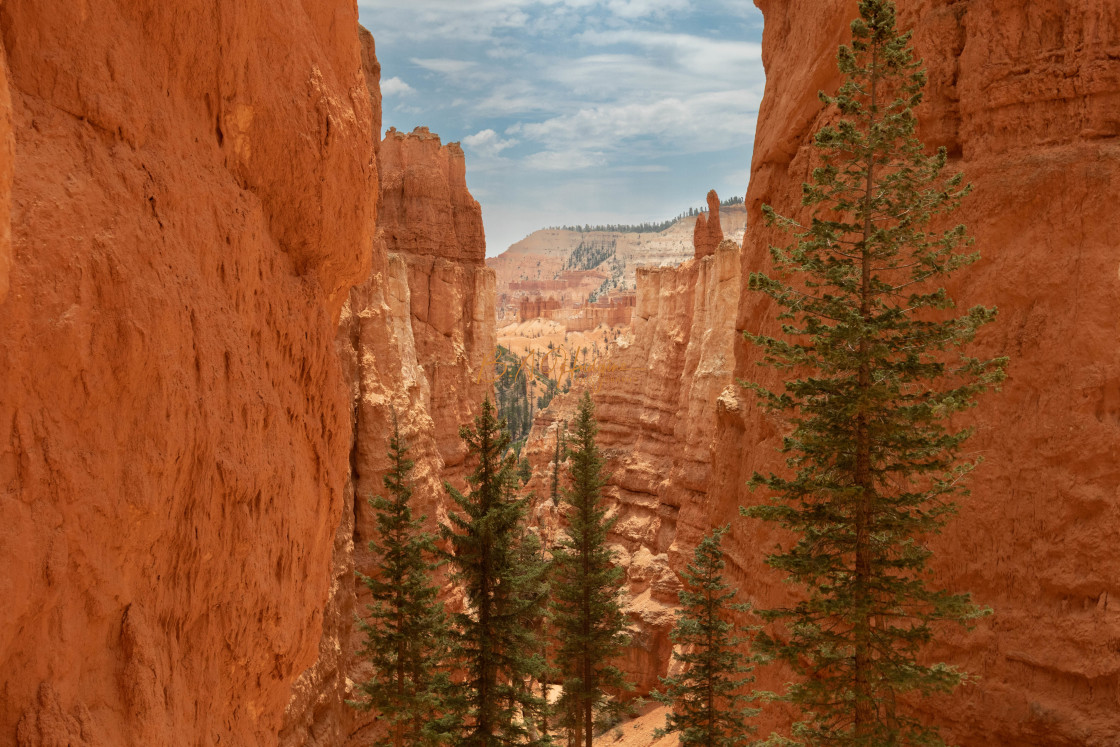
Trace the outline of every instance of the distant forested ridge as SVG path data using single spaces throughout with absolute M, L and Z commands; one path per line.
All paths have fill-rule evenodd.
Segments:
M 652 222 L 637 224 L 564 225 L 560 226 L 550 226 L 547 230 L 557 230 L 583 233 L 596 232 L 627 233 L 658 233 L 666 230 L 679 221 L 708 211 L 703 208 L 692 207 L 672 219 L 656 223 Z M 720 202 L 721 207 L 727 207 L 744 204 L 744 197 L 732 197 Z

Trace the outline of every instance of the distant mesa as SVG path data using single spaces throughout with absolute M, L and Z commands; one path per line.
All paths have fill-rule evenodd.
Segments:
M 496 273 L 497 314 L 500 323 L 524 319 L 525 310 L 553 303 L 572 314 L 584 307 L 619 300 L 636 289 L 636 270 L 640 267 L 674 267 L 695 257 L 711 256 L 725 238 L 741 244 L 746 226 L 746 210 L 741 196 L 721 202 L 714 189 L 707 195 L 707 208 L 692 208 L 668 221 L 625 224 L 565 226 L 539 230 L 516 243 L 501 255 L 485 260 Z M 584 322 L 572 319 L 566 322 L 580 327 Z M 529 298 L 529 305 L 523 309 L 521 302 Z

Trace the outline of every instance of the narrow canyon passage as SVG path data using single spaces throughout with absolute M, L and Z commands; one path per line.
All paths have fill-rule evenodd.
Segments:
M 376 519 L 367 499 L 382 492 L 394 416 L 411 449 L 414 511 L 436 532 L 452 508 L 444 483 L 465 491 L 473 464 L 460 434 L 489 396 L 512 427 L 518 461 L 527 465 L 528 528 L 548 546 L 565 530 L 552 479 L 571 465 L 559 454 L 583 391 L 591 390 L 608 477 L 603 499 L 616 520 L 607 540 L 625 574 L 623 607 L 632 637 L 619 664 L 637 695 L 648 696 L 674 668 L 672 639 L 683 569 L 707 531 L 725 525 L 726 577 L 756 608 L 781 606 L 795 598 L 765 557 L 785 537 L 738 511 L 760 500 L 747 485 L 752 474 L 780 468 L 783 427 L 740 382 L 782 383 L 742 335 L 779 333 L 776 307 L 748 285 L 789 239 L 764 221 L 763 204 L 803 221 L 802 188 L 817 164 L 812 138 L 833 116 L 816 94 L 837 89 L 836 47 L 848 41 L 856 0 L 758 0 L 765 81 L 756 124 L 736 126 L 753 153 L 733 191 L 705 181 L 686 206 L 630 222 L 603 209 L 579 219 L 541 209 L 510 224 L 537 226 L 508 247 L 486 242 L 506 213 L 487 213 L 493 190 L 475 189 L 471 170 L 500 172 L 517 139 L 545 131 L 561 153 L 577 135 L 591 139 L 604 104 L 571 105 L 573 119 L 482 134 L 384 128 L 388 96 L 423 120 L 419 76 L 440 72 L 468 99 L 472 79 L 494 88 L 486 107 L 508 104 L 518 92 L 467 64 L 405 51 L 415 90 L 378 58 L 388 6 L 351 0 L 145 3 L 128 0 L 1 0 L 0 5 L 0 429 L 0 743 L 23 747 L 169 745 L 363 746 L 381 734 L 380 714 L 346 705 L 369 672 L 356 619 L 369 599 L 355 572 L 369 572 Z M 995 610 L 971 631 L 946 630 L 928 653 L 977 675 L 966 686 L 923 702 L 919 713 L 959 745 L 1111 746 L 1120 732 L 1120 570 L 1114 545 L 1120 523 L 1120 349 L 1115 336 L 1120 298 L 1114 204 L 1120 190 L 1120 6 L 1106 0 L 897 0 L 898 14 L 928 72 L 918 134 L 974 187 L 951 220 L 966 224 L 982 259 L 948 286 L 962 310 L 980 304 L 1000 310 L 970 354 L 1012 358 L 1003 390 L 953 421 L 976 428 L 967 453 L 983 459 L 957 516 L 933 542 L 932 579 Z M 729 39 L 693 49 L 694 29 L 619 29 L 640 3 L 596 3 L 617 25 L 572 32 L 586 45 L 618 40 L 686 51 L 682 76 Z M 605 744 L 652 745 L 665 710 L 648 706 Z M 709 114 L 621 107 L 681 128 Z M 439 572 L 447 608 L 463 610 L 463 594 Z M 579 62 L 621 66 L 619 56 L 593 48 Z M 785 672 L 761 667 L 757 686 L 780 689 Z M 498 3 L 528 14 L 554 3 Z M 576 66 L 552 77 L 595 82 Z M 790 716 L 779 710 L 761 723 L 766 732 Z M 625 192 L 599 168 L 605 191 Z

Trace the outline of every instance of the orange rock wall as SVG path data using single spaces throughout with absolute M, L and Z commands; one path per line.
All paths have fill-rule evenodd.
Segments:
M 1114 539 L 1120 529 L 1120 465 L 1114 456 L 1120 439 L 1120 352 L 1115 333 L 1120 297 L 1114 203 L 1120 184 L 1120 5 L 1102 0 L 900 0 L 901 22 L 914 27 L 917 50 L 928 66 L 930 84 L 921 117 L 921 134 L 931 144 L 944 145 L 975 190 L 955 217 L 968 226 L 984 259 L 962 272 L 952 288 L 960 306 L 998 305 L 1000 318 L 973 347 L 977 356 L 1011 355 L 1010 377 L 1002 393 L 986 396 L 968 420 L 979 428 L 968 449 L 985 457 L 959 516 L 934 545 L 936 580 L 953 590 L 967 590 L 996 613 L 972 634 L 950 631 L 936 653 L 980 676 L 978 682 L 930 705 L 929 714 L 957 744 L 1112 745 L 1120 731 L 1120 617 L 1115 581 L 1120 575 Z M 799 191 L 812 166 L 810 139 L 826 118 L 815 92 L 837 88 L 835 53 L 856 10 L 849 0 L 757 0 L 766 17 L 763 52 L 768 84 L 760 113 L 747 203 L 751 220 L 744 243 L 743 274 L 769 266 L 767 246 L 785 239 L 762 227 L 759 207 L 767 202 L 784 214 L 803 217 Z M 734 515 L 735 505 L 759 500 L 743 487 L 752 470 L 780 468 L 779 431 L 760 414 L 751 396 L 739 389 L 722 410 L 708 509 L 716 522 Z M 783 586 L 762 562 L 775 537 L 767 528 L 743 520 L 728 543 L 735 573 L 757 602 L 766 605 L 780 600 Z M 773 308 L 746 292 L 739 303 L 737 326 L 753 331 L 777 332 Z M 755 366 L 755 351 L 739 342 L 735 376 L 775 383 L 776 375 Z
M 350 443 L 349 406 L 333 341 L 346 290 L 368 270 L 377 187 L 369 97 L 361 72 L 355 3 L 288 1 L 146 3 L 104 0 L 4 0 L 0 19 L 11 97 L 0 92 L 0 276 L 7 276 L 8 293 L 0 305 L 0 598 L 0 744 L 29 745 L 274 744 L 292 682 L 315 658 L 329 582 L 332 537 L 342 509 Z M 11 204 L 11 263 L 8 271 L 7 211 Z
M 352 290 L 343 311 L 337 345 L 351 390 L 354 437 L 350 454 L 351 476 L 342 520 L 336 532 L 331 597 L 325 616 L 319 660 L 301 676 L 293 691 L 280 737 L 281 745 L 366 745 L 377 735 L 376 714 L 352 710 L 344 701 L 358 696 L 351 686 L 369 675 L 355 655 L 363 635 L 353 627 L 353 612 L 364 610 L 365 588 L 355 581 L 354 570 L 372 573 L 373 561 L 367 547 L 377 524 L 366 499 L 371 495 L 385 495 L 382 479 L 390 465 L 386 454 L 394 410 L 413 459 L 414 509 L 427 515 L 430 531 L 446 513 L 445 480 L 465 489 L 465 456 L 457 428 L 469 422 L 491 383 L 482 368 L 491 364 L 496 346 L 493 272 L 482 263 L 485 252 L 480 207 L 465 188 L 463 155 L 457 144 L 444 145 L 425 129 L 406 136 L 392 130 L 381 144 L 379 155 L 383 208 L 377 238 L 372 244 L 373 269 L 365 282 Z M 420 225 L 401 225 L 399 221 L 420 220 Z M 442 242 L 446 236 L 456 237 L 454 246 Z
M 481 213 L 478 204 L 466 189 L 464 153 L 458 143 L 441 144 L 440 138 L 425 127 L 420 127 L 407 135 L 392 128 L 386 135 L 381 147 L 381 157 L 388 174 L 382 185 L 380 214 L 386 243 L 390 249 L 416 256 L 430 256 L 476 263 L 485 262 L 485 243 Z

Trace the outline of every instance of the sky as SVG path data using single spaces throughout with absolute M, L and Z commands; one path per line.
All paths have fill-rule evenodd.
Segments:
M 466 154 L 468 187 L 482 206 L 488 256 L 495 256 L 534 230 L 554 225 L 628 223 L 666 220 L 693 206 L 700 207 L 708 190 L 715 188 L 723 199 L 746 194 L 756 118 L 764 87 L 761 53 L 762 15 L 749 0 L 358 0 L 361 22 L 373 33 L 382 70 L 383 125 L 407 132 L 423 124 L 447 142 L 460 141 Z

